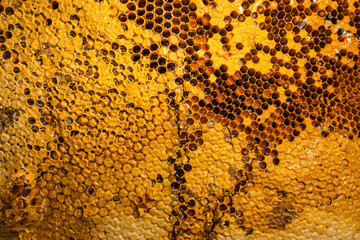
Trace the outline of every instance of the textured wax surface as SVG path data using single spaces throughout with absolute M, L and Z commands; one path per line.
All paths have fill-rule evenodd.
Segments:
M 249 239 L 360 239 L 360 93 L 359 63 L 360 1 L 297 0 L 265 1 L 217 0 L 0 0 L 0 239 L 61 239 L 67 240 L 110 239 L 228 240 Z

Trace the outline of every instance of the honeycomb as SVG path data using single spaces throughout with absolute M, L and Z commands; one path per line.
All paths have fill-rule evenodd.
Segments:
M 59 239 L 63 240 L 112 239 L 167 239 L 171 240 L 220 239 L 360 239 L 360 81 L 359 70 L 360 2 L 350 0 L 64 0 L 0 0 L 0 239 Z

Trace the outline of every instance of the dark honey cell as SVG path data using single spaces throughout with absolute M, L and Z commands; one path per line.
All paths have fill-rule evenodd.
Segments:
M 2 54 L 2 58 L 6 60 L 10 59 L 11 57 L 11 52 L 7 50 L 8 51 L 6 51 Z

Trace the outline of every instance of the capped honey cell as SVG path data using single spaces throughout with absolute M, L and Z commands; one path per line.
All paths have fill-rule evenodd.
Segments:
M 99 0 L 30 1 L 1 1 L 0 14 L 4 23 L 0 31 L 0 55 L 2 62 L 0 92 L 0 209 L 1 239 L 197 239 L 291 239 L 356 239 L 359 229 L 358 161 L 360 157 L 357 144 L 360 133 L 359 52 L 360 4 L 355 1 L 337 1 L 327 2 L 247 0 L 238 3 L 234 1 L 149 0 L 111 2 Z

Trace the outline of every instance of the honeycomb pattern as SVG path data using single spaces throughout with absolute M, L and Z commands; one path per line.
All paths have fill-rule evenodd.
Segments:
M 360 2 L 351 0 L 323 1 L 297 0 L 260 0 L 67 0 L 63 1 L 23 0 L 0 0 L 0 239 L 171 239 L 360 239 L 360 171 L 358 165 L 360 157 L 360 85 L 359 70 Z

